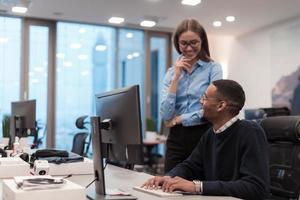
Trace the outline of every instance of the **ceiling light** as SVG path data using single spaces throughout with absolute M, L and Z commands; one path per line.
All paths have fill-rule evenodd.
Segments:
M 84 54 L 80 54 L 79 56 L 78 54 L 78 59 L 81 60 L 87 60 L 88 59 L 88 55 Z
M 126 34 L 127 39 L 128 38 L 132 38 L 133 37 L 133 33 L 130 32 Z
M 181 3 L 181 4 L 186 5 L 194 6 L 202 2 L 200 1 L 202 0 L 182 0 Z
M 213 24 L 213 26 L 218 27 L 222 26 L 222 22 L 220 21 L 214 21 Z
M 141 22 L 140 25 L 144 27 L 152 27 L 156 25 L 156 22 L 154 21 L 149 20 L 145 20 Z
M 4 37 L 0 37 L 0 43 L 7 43 L 8 42 L 8 38 Z
M 129 54 L 128 56 L 127 54 L 127 59 L 129 59 L 129 60 L 133 58 L 133 55 Z
M 72 62 L 68 61 L 64 61 L 66 62 L 63 62 L 63 66 L 66 67 L 72 67 L 73 63 L 72 65 Z
M 95 48 L 96 51 L 105 51 L 107 48 L 107 46 L 105 45 L 97 45 Z
M 12 7 L 12 12 L 16 13 L 20 13 L 23 14 L 27 12 L 28 8 L 26 7 L 19 6 L 16 6 Z
M 81 48 L 81 44 L 79 43 L 72 43 L 70 47 L 73 49 L 77 49 Z
M 112 17 L 107 21 L 110 23 L 116 24 L 120 24 L 124 22 L 124 18 L 118 17 Z
M 44 67 L 41 67 L 37 66 L 39 67 L 34 67 L 34 71 L 39 72 L 44 72 Z
M 65 58 L 65 54 L 63 53 L 57 53 L 56 56 L 57 58 L 64 59 Z
M 131 55 L 133 55 L 133 57 L 139 57 L 140 56 L 139 52 L 135 52 Z
M 226 19 L 226 21 L 230 22 L 234 22 L 235 21 L 235 17 L 233 16 L 227 16 Z
M 11 11 L 16 13 L 20 13 L 22 14 L 26 13 L 29 8 L 32 1 L 33 0 L 0 0 L 0 3 L 9 7 L 11 7 Z

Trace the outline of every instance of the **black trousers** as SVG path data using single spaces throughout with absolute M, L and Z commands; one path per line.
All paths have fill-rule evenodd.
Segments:
M 178 164 L 185 160 L 192 152 L 195 147 L 198 143 L 202 135 L 211 127 L 211 123 L 207 123 L 199 125 L 188 127 L 184 127 L 181 125 L 177 125 L 171 128 L 166 142 L 166 146 L 165 167 L 165 173 L 166 173 L 176 166 Z

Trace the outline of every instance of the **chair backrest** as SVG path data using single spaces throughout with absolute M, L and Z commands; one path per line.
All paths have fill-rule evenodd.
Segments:
M 84 156 L 84 152 L 86 141 L 86 137 L 87 139 L 88 133 L 86 132 L 79 132 L 74 135 L 72 148 L 71 152 L 75 153 L 79 155 Z
M 277 196 L 281 197 L 290 198 L 298 198 L 300 191 L 300 124 L 300 116 L 281 116 L 279 117 L 272 117 L 266 118 L 261 121 L 261 125 L 265 131 L 269 143 L 270 175 L 271 191 L 273 198 Z

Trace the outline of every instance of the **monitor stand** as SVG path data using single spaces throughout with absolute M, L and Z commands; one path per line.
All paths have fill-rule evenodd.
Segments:
M 101 118 L 96 116 L 97 117 L 91 117 L 92 137 L 93 159 L 95 180 L 94 187 L 89 188 L 87 192 L 87 196 L 89 199 L 96 200 L 117 199 L 137 199 L 136 197 L 132 196 L 124 196 L 106 195 L 105 188 L 105 180 L 103 162 L 102 148 L 101 146 L 102 142 L 101 133 L 101 129 L 104 129 L 109 128 L 105 122 L 101 122 Z

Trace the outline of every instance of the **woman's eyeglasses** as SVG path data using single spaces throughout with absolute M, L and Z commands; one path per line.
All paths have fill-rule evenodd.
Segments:
M 193 48 L 197 48 L 199 45 L 200 41 L 198 40 L 192 40 L 188 41 L 184 40 L 180 40 L 179 43 L 180 47 L 184 48 L 188 48 L 186 47 L 191 46 Z

